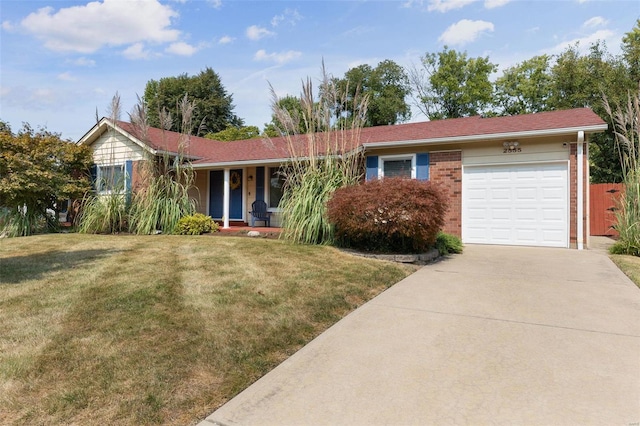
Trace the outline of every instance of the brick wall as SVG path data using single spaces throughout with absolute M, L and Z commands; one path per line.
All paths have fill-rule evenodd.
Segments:
M 570 148 L 570 163 L 569 167 L 570 185 L 569 189 L 570 193 L 569 232 L 569 243 L 572 248 L 577 248 L 577 197 L 578 191 L 577 178 L 578 174 L 577 169 L 577 144 L 573 143 Z M 588 217 L 587 192 L 589 188 L 589 180 L 587 175 L 588 159 L 586 153 L 586 142 L 583 152 L 583 170 L 584 174 L 583 181 L 583 234 L 582 239 L 585 246 L 587 241 Z
M 444 232 L 459 236 L 461 236 L 462 191 L 462 174 L 461 151 L 447 151 L 445 152 L 431 152 L 429 159 L 429 166 L 430 181 L 434 182 L 443 186 L 449 196 L 449 208 L 445 221 Z

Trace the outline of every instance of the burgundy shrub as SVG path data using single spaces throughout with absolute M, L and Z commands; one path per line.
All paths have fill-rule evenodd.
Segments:
M 444 226 L 444 217 L 448 207 L 448 199 L 443 189 L 432 182 L 397 178 L 379 179 L 336 190 L 327 206 L 327 215 L 329 220 L 335 227 L 336 240 L 339 245 L 368 251 L 406 253 L 422 252 L 433 245 L 439 231 Z

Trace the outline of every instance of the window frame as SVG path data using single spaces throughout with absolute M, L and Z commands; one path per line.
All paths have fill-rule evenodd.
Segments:
M 411 160 L 411 174 L 410 179 L 417 179 L 417 157 L 416 152 L 412 154 L 407 154 L 387 155 L 378 157 L 378 178 L 380 179 L 384 178 L 384 165 L 385 161 Z
M 102 194 L 106 195 L 111 194 L 122 194 L 126 193 L 127 183 L 127 179 L 126 168 L 124 163 L 120 164 L 106 164 L 102 165 L 96 164 L 96 183 L 95 185 L 97 194 Z M 109 188 L 103 189 L 102 180 L 104 172 L 103 170 L 109 168 L 114 170 L 119 167 L 121 175 L 123 179 L 121 191 L 114 191 L 114 188 Z
M 278 206 L 274 207 L 271 206 L 271 179 L 272 171 L 280 171 L 281 166 L 271 167 L 273 166 L 265 166 L 265 201 L 267 205 L 267 210 L 273 212 L 278 212 L 282 210 Z M 284 177 L 281 178 L 284 179 Z M 284 185 L 284 180 L 283 183 Z

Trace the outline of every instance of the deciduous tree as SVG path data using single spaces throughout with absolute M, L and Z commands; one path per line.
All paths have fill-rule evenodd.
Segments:
M 219 132 L 213 133 L 209 133 L 205 135 L 206 138 L 219 141 L 229 141 L 242 140 L 256 138 L 260 136 L 260 129 L 256 126 L 246 126 L 238 127 L 230 126 L 225 129 Z
M 422 58 L 421 65 L 410 70 L 409 77 L 417 107 L 431 120 L 463 117 L 481 114 L 493 103 L 493 86 L 489 79 L 490 74 L 496 71 L 497 66 L 489 61 L 488 57 L 469 58 L 466 52 L 458 52 L 445 46 L 444 50 L 438 53 L 428 53 Z
M 499 115 L 511 115 L 532 113 L 550 110 L 549 100 L 552 95 L 552 77 L 550 67 L 551 56 L 545 55 L 533 57 L 505 70 L 501 76 L 495 80 L 495 95 L 494 104 Z
M 186 73 L 175 77 L 169 77 L 149 81 L 146 86 L 144 96 L 149 116 L 149 124 L 153 127 L 160 127 L 160 113 L 164 108 L 173 116 L 170 130 L 198 135 L 218 132 L 224 130 L 229 126 L 239 127 L 243 125 L 243 120 L 233 113 L 232 95 L 227 93 L 218 74 L 208 67 L 195 76 L 190 76 Z M 186 95 L 194 102 L 195 108 L 191 122 L 195 124 L 192 129 L 179 129 L 182 120 L 178 104 Z
M 410 108 L 406 101 L 406 97 L 410 92 L 409 80 L 404 68 L 391 60 L 384 60 L 374 68 L 366 64 L 358 66 L 347 71 L 342 79 L 334 79 L 338 91 L 347 95 L 347 111 L 338 111 L 338 114 L 346 114 L 346 119 L 360 112 L 354 110 L 353 100 L 359 95 L 368 97 L 368 106 L 365 115 L 365 127 L 394 124 L 408 120 L 411 114 Z
M 62 201 L 71 198 L 81 197 L 91 187 L 88 171 L 93 158 L 89 147 L 77 145 L 69 141 L 63 141 L 59 135 L 45 130 L 35 131 L 26 123 L 17 134 L 13 134 L 6 126 L 0 132 L 0 206 L 7 208 L 8 218 L 5 222 L 5 231 L 14 236 L 30 235 L 38 229 L 41 224 L 45 224 L 49 228 L 56 228 L 58 219 L 47 213 L 47 210 L 58 211 Z

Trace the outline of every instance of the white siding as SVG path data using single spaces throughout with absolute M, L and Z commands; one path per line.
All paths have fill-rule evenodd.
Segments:
M 127 160 L 136 161 L 144 159 L 144 153 L 143 149 L 120 133 L 114 134 L 114 132 L 107 131 L 98 139 L 92 144 L 94 162 L 99 165 L 122 164 Z
M 462 153 L 462 162 L 463 166 L 476 165 L 501 164 L 528 163 L 565 160 L 569 160 L 569 146 L 563 146 L 563 142 L 539 143 L 520 139 L 519 144 L 520 152 L 510 153 L 504 153 L 503 141 L 497 141 L 479 146 L 475 146 L 465 147 Z

